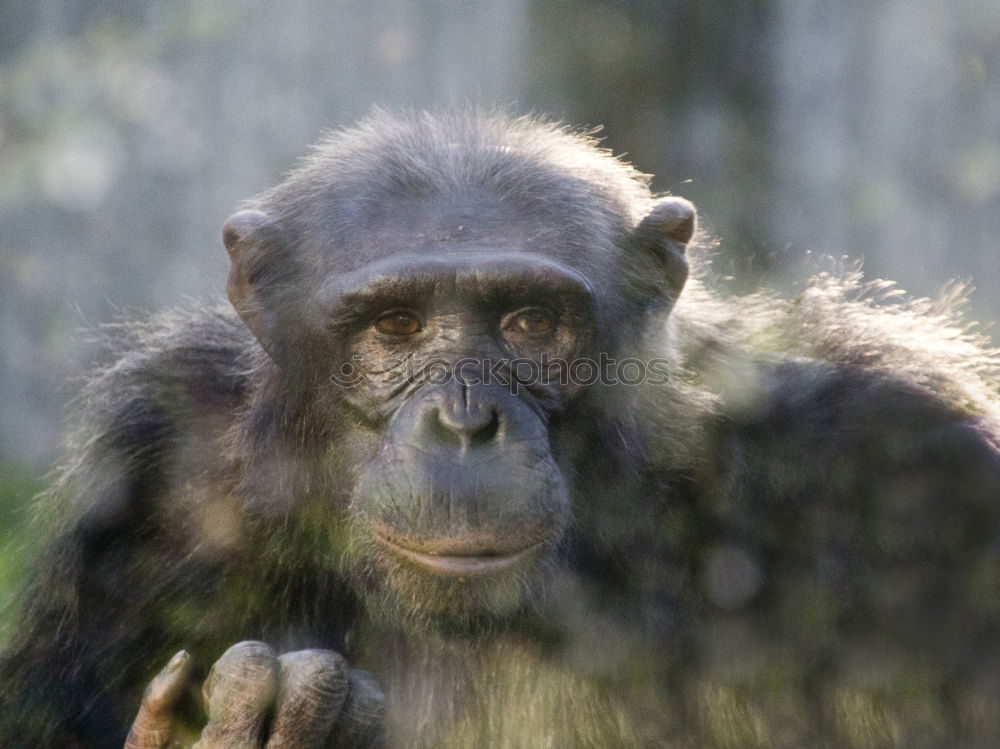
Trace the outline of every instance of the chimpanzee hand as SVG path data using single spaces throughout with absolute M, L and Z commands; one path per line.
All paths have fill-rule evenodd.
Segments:
M 329 650 L 304 650 L 278 656 L 264 642 L 239 642 L 224 653 L 214 665 L 202 688 L 208 708 L 208 719 L 192 749 L 333 749 L 377 747 L 383 707 L 382 692 L 369 673 L 349 669 L 343 656 Z M 192 660 L 185 651 L 178 653 L 147 687 L 124 749 L 180 749 L 188 745 L 180 734 L 177 706 L 192 677 Z

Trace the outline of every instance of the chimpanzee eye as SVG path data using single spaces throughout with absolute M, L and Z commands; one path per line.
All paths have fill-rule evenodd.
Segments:
M 551 311 L 538 307 L 530 307 L 518 311 L 509 316 L 503 325 L 504 330 L 518 334 L 530 336 L 545 336 L 550 334 L 554 331 L 556 324 L 556 317 Z
M 409 310 L 391 310 L 378 317 L 374 323 L 374 327 L 380 334 L 395 336 L 410 336 L 422 330 L 423 324 L 419 316 Z

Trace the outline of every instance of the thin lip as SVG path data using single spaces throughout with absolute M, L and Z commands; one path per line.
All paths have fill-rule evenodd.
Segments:
M 426 544 L 422 544 L 425 550 L 420 550 L 401 545 L 379 534 L 375 534 L 377 539 L 395 553 L 422 568 L 439 575 L 453 577 L 477 577 L 495 574 L 510 568 L 532 555 L 545 544 L 540 542 L 509 552 L 497 552 L 485 549 L 480 545 L 474 546 L 467 542 Z

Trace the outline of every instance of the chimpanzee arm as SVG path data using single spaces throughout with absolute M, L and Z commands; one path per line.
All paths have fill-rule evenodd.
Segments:
M 165 521 L 173 516 L 167 505 L 184 490 L 184 482 L 221 459 L 215 447 L 219 418 L 239 403 L 245 383 L 240 372 L 246 365 L 247 340 L 231 317 L 211 312 L 185 316 L 174 314 L 145 325 L 123 329 L 123 349 L 111 365 L 94 374 L 77 402 L 80 425 L 71 438 L 66 463 L 55 489 L 43 499 L 41 511 L 54 526 L 45 554 L 40 555 L 23 601 L 22 628 L 14 634 L 0 668 L 2 732 L 16 746 L 121 746 L 141 689 L 156 664 L 196 617 L 182 605 L 209 592 L 223 566 L 181 557 Z

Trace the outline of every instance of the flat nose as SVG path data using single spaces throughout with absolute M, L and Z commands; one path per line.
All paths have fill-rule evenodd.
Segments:
M 436 441 L 465 449 L 472 447 L 489 445 L 497 439 L 500 426 L 500 417 L 496 403 L 486 398 L 478 398 L 467 388 L 462 388 L 463 392 L 454 396 L 439 398 L 426 415 L 428 430 Z

